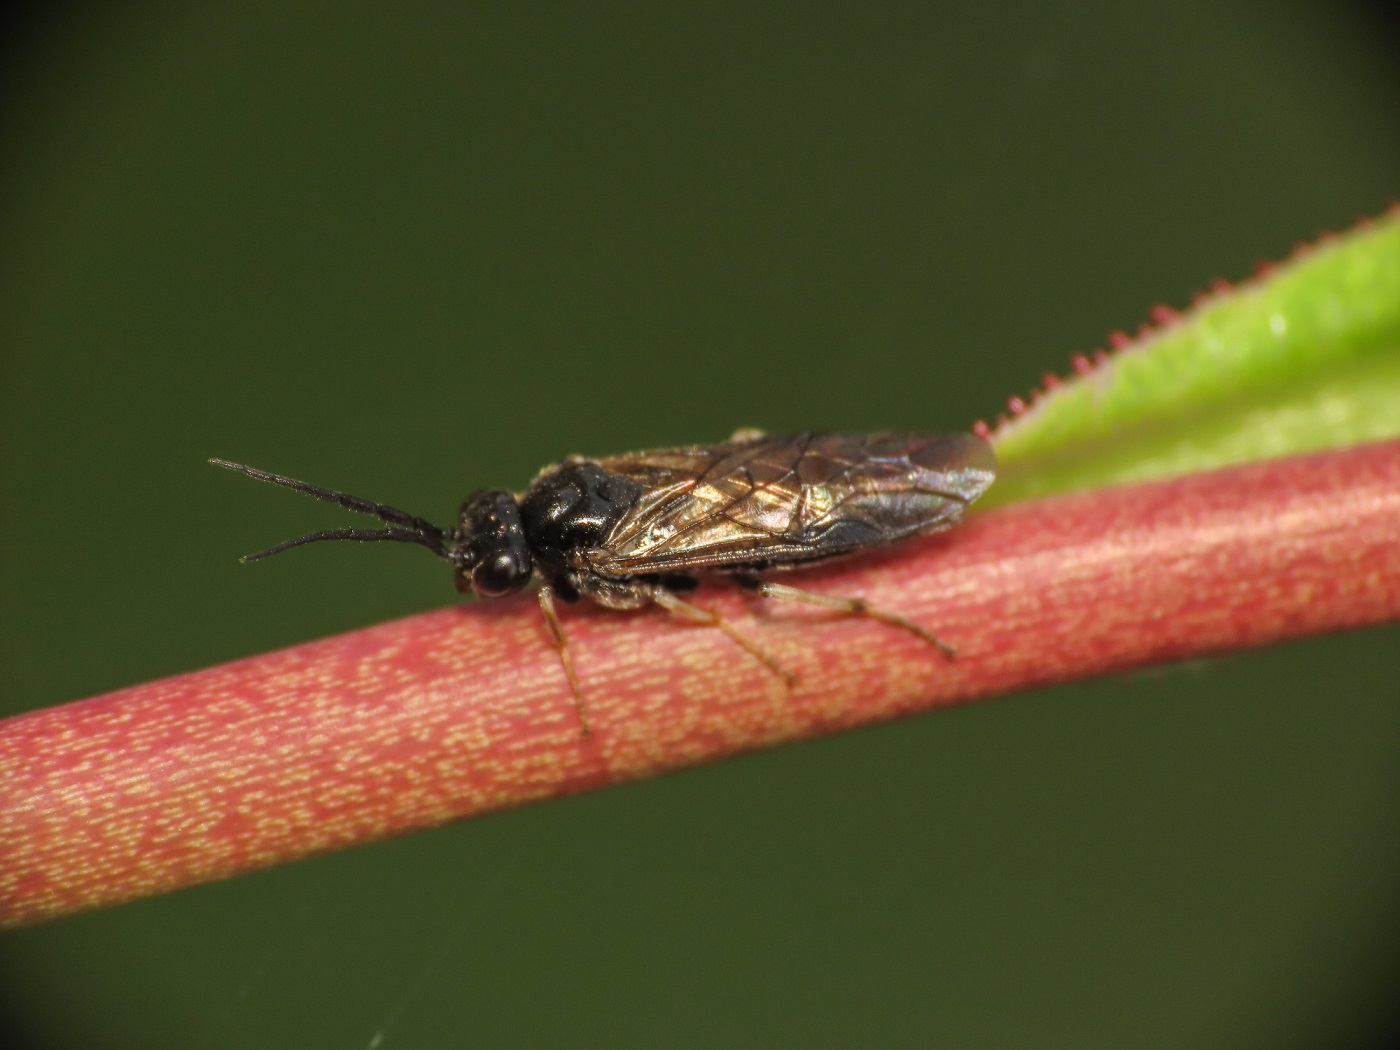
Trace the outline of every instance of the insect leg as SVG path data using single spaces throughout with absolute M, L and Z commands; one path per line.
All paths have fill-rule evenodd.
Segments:
M 908 631 L 937 648 L 950 658 L 956 656 L 956 650 L 920 626 L 897 614 L 873 607 L 862 598 L 841 598 L 824 595 L 790 586 L 750 577 L 740 577 L 740 584 L 766 598 L 810 604 L 843 612 L 848 614 L 872 618 Z
M 762 662 L 771 670 L 782 678 L 790 688 L 796 684 L 797 676 L 785 668 L 764 650 L 733 627 L 718 613 L 692 605 L 665 588 L 660 586 L 651 588 L 650 595 L 653 601 L 669 611 L 698 623 L 715 627 L 746 651 Z
M 565 634 L 556 609 L 553 590 L 546 584 L 538 589 L 538 599 L 540 607 L 553 637 L 572 692 L 581 729 L 584 735 L 591 735 L 591 729 L 582 695 Z

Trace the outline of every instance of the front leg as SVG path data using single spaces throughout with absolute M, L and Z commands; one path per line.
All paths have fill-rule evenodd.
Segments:
M 555 604 L 553 588 L 546 583 L 538 589 L 538 599 L 540 608 L 549 627 L 558 651 L 559 656 L 571 689 L 582 734 L 586 736 L 591 734 L 591 727 L 566 637 Z

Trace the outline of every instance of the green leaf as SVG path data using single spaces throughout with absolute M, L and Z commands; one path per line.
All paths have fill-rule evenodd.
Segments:
M 1241 285 L 1219 291 L 1085 371 L 1042 393 L 1025 412 L 999 425 L 992 436 L 1000 462 L 1000 475 L 985 504 L 1215 468 L 1230 464 L 1400 436 L 1400 212 L 1393 208 L 1386 216 L 1296 253 L 1290 260 Z

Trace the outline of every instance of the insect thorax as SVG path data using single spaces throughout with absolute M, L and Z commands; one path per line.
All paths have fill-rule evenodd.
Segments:
M 596 598 L 571 556 L 577 552 L 602 547 L 615 524 L 629 511 L 644 492 L 643 486 L 628 478 L 606 471 L 593 461 L 569 462 L 545 473 L 533 484 L 520 503 L 522 519 L 537 569 L 543 577 L 558 588 L 562 599 L 573 600 L 583 591 Z

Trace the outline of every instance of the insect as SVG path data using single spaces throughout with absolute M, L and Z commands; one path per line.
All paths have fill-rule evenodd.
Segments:
M 955 650 L 917 624 L 855 598 L 835 598 L 772 581 L 764 574 L 813 564 L 950 528 L 995 479 L 996 460 L 990 445 L 974 434 L 822 433 L 770 436 L 756 430 L 739 430 L 729 441 L 595 458 L 574 456 L 542 470 L 526 491 L 480 490 L 463 502 L 455 528 L 444 529 L 396 508 L 221 459 L 213 464 L 386 521 L 384 528 L 337 528 L 303 535 L 242 558 L 251 562 L 303 544 L 326 540 L 393 541 L 420 544 L 453 566 L 458 591 L 493 598 L 517 593 L 538 576 L 538 600 L 568 678 L 582 731 L 591 732 L 583 697 L 556 604 L 585 598 L 610 609 L 635 609 L 654 604 L 692 621 L 716 627 L 792 685 L 796 677 L 724 618 L 681 597 L 697 587 L 700 575 L 725 574 L 747 589 L 768 598 L 807 603 L 905 628 L 951 657 Z

